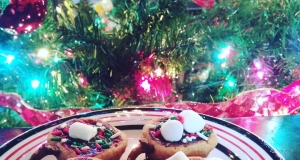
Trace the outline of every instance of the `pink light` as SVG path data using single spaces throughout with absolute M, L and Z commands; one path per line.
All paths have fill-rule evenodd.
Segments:
M 143 88 L 146 92 L 150 92 L 150 85 L 148 81 L 149 80 L 146 80 L 142 82 L 141 87 L 143 87 Z
M 257 62 L 254 62 L 254 64 L 257 69 L 261 69 L 262 67 L 261 63 L 259 61 L 255 61 Z
M 265 72 L 260 71 L 258 73 L 257 71 L 257 76 L 261 79 L 263 79 L 264 73 Z

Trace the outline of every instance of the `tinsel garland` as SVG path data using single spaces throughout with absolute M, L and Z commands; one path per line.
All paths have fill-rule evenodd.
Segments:
M 240 94 L 234 98 L 230 100 L 224 102 L 218 103 L 209 103 L 187 102 L 173 103 L 159 104 L 147 105 L 147 107 L 162 107 L 178 109 L 191 109 L 198 112 L 216 117 L 220 117 L 224 118 L 235 117 L 258 116 L 269 116 L 284 115 L 293 114 L 299 108 L 300 104 L 300 80 L 298 80 L 280 90 L 269 88 L 258 89 L 245 92 Z M 18 113 L 26 122 L 33 126 L 37 126 L 45 123 L 51 121 L 61 118 L 69 116 L 87 112 L 92 111 L 92 109 L 86 108 L 72 108 L 60 110 L 37 110 L 32 107 L 22 100 L 20 96 L 14 93 L 8 93 L 0 92 L 0 106 L 8 107 L 12 109 Z M 145 105 L 140 106 L 133 106 L 136 107 L 144 107 Z

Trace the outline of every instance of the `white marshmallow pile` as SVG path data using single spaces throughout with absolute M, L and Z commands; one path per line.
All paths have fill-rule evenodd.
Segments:
M 78 122 L 74 122 L 76 123 L 71 124 L 69 130 L 69 135 L 70 137 L 79 139 L 83 140 L 88 141 L 94 137 L 96 136 L 97 132 L 97 128 L 93 127 L 93 126 Z
M 184 110 L 178 115 L 182 116 L 184 120 L 183 125 L 184 130 L 189 133 L 195 133 L 200 131 L 204 128 L 205 124 L 205 122 L 203 118 L 197 113 L 191 110 Z
M 163 124 L 162 125 L 160 131 L 161 129 L 161 134 L 166 141 L 173 142 L 180 141 L 181 137 L 182 139 L 183 131 L 183 126 L 181 122 L 176 120 L 169 120 L 167 121 Z

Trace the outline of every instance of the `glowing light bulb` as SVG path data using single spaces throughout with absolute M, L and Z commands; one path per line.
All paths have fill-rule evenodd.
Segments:
M 31 84 L 32 88 L 36 89 L 37 88 L 39 87 L 40 83 L 40 81 L 36 79 L 35 79 L 31 81 Z
M 61 8 L 57 6 L 56 9 L 57 13 L 61 13 L 62 11 L 62 9 Z
M 162 69 L 158 68 L 154 71 L 156 73 L 156 77 L 157 75 L 158 77 L 162 76 L 162 71 L 163 73 Z
M 5 63 L 10 64 L 11 64 L 11 63 L 14 59 L 15 57 L 12 55 L 8 55 L 7 57 L 6 55 L 6 59 Z
M 150 91 L 150 85 L 148 81 L 149 80 L 144 80 L 146 81 L 143 81 L 141 85 L 147 93 L 148 92 Z
M 224 48 L 220 54 L 218 56 L 219 59 L 224 59 L 228 57 L 230 53 L 230 49 L 231 51 L 230 47 L 226 47 L 228 48 Z
M 221 64 L 221 68 L 226 68 L 227 66 L 227 64 L 225 62 Z
M 261 63 L 259 61 L 255 61 L 254 64 L 257 69 L 261 69 L 262 67 Z
M 39 50 L 37 54 L 38 57 L 43 58 L 47 58 L 49 53 L 49 51 L 47 49 L 43 48 Z
M 236 84 L 232 81 L 228 81 L 228 86 L 230 87 L 232 87 Z
M 264 72 L 260 71 L 258 73 L 257 71 L 257 76 L 261 79 L 263 79 L 264 75 Z
M 54 76 L 58 73 L 55 71 L 51 71 L 51 75 Z

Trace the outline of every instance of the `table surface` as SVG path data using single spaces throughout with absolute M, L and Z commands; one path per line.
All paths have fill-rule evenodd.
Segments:
M 300 115 L 291 115 L 287 116 L 263 117 L 251 117 L 233 118 L 223 119 L 240 126 L 250 131 L 258 136 L 267 142 L 283 155 L 286 160 L 294 159 L 298 159 L 298 156 L 300 152 L 300 133 L 299 135 L 300 127 Z M 0 129 L 0 145 L 8 141 L 17 136 L 30 129 L 31 128 L 10 128 L 8 129 Z

